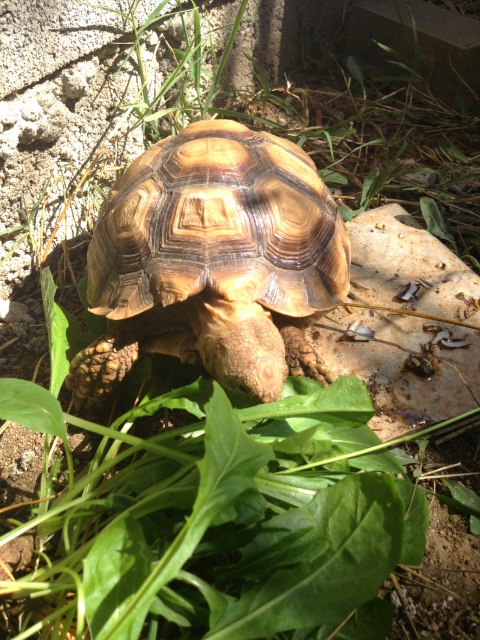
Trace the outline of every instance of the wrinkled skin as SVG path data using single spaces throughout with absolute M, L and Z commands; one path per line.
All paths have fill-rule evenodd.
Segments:
M 270 313 L 257 304 L 233 303 L 218 299 L 214 304 L 205 303 L 198 307 L 197 319 L 193 327 L 197 337 L 197 347 L 205 369 L 226 388 L 240 395 L 258 402 L 272 402 L 278 400 L 288 372 L 285 357 L 285 346 L 279 331 L 273 323 Z
M 275 402 L 280 396 L 282 388 L 288 374 L 299 376 L 305 375 L 324 383 L 323 363 L 303 337 L 299 328 L 291 325 L 291 319 L 276 316 L 274 321 L 270 313 L 259 304 L 230 301 L 205 293 L 183 303 L 164 308 L 153 308 L 148 312 L 118 323 L 111 333 L 106 334 L 77 354 L 72 362 L 66 384 L 73 393 L 75 407 L 98 405 L 116 389 L 141 353 L 157 353 L 178 357 L 183 363 L 200 364 L 225 388 L 254 402 Z

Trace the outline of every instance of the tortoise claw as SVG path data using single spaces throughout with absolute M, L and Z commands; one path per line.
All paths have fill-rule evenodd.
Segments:
M 305 340 L 300 329 L 294 326 L 285 326 L 279 330 L 284 340 L 286 352 L 286 361 L 290 371 L 290 375 L 299 377 L 306 376 L 320 382 L 323 386 L 327 386 L 332 380 L 331 376 L 324 362 L 309 343 Z
M 74 407 L 78 410 L 84 406 L 91 407 L 99 403 L 105 396 L 110 394 L 114 391 L 138 358 L 138 343 L 119 346 L 115 334 L 106 334 L 79 352 L 71 362 L 69 374 L 65 381 L 65 385 L 72 393 Z

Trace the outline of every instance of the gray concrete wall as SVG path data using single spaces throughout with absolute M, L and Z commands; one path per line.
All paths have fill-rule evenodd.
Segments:
M 0 98 L 32 85 L 69 64 L 99 49 L 103 46 L 131 31 L 127 21 L 113 11 L 127 13 L 129 1 L 123 0 L 100 0 L 89 3 L 72 0 L 38 0 L 34 2 L 22 0 L 5 0 L 0 6 Z M 159 4 L 159 0 L 142 0 L 136 13 L 137 20 L 141 23 Z M 171 0 L 165 8 L 165 12 L 174 8 L 177 4 L 175 0 Z M 100 5 L 113 9 L 110 11 L 93 6 Z
M 121 14 L 127 14 L 131 0 L 101 0 L 89 3 L 78 0 L 38 0 L 34 3 L 23 0 L 5 0 L 0 7 L 0 98 L 33 85 L 51 74 L 117 40 L 131 32 L 131 24 Z M 278 79 L 286 68 L 293 66 L 298 60 L 301 31 L 320 36 L 331 28 L 332 24 L 339 21 L 344 3 L 338 0 L 250 0 L 245 17 L 246 23 L 242 29 L 242 48 L 268 67 L 274 79 Z M 225 24 L 235 18 L 239 0 L 221 0 L 212 4 L 211 0 L 203 3 L 210 9 L 214 24 Z M 135 19 L 139 25 L 159 6 L 161 0 L 141 0 L 135 13 Z M 176 0 L 169 0 L 160 14 L 165 16 L 177 8 Z M 159 21 L 157 28 L 162 29 Z
M 136 100 L 140 88 L 137 68 L 133 59 L 122 65 L 132 37 L 129 25 L 115 13 L 90 7 L 75 0 L 6 0 L 0 6 L 0 183 L 0 263 L 0 298 L 6 298 L 43 257 L 53 230 L 56 234 L 52 247 L 64 237 L 73 237 L 92 228 L 100 197 L 86 182 L 76 193 L 63 218 L 65 203 L 100 148 L 102 153 L 90 177 L 103 186 L 113 182 L 117 171 L 144 149 L 144 137 L 133 116 L 119 106 Z M 299 65 L 302 37 L 319 38 L 340 18 L 343 3 L 338 0 L 250 0 L 224 80 L 238 91 L 253 91 L 255 87 L 251 66 L 244 52 L 258 60 L 273 82 L 283 82 L 283 73 Z M 150 70 L 148 89 L 152 93 L 162 85 L 173 67 L 167 46 L 181 46 L 182 32 L 177 17 L 155 25 L 142 40 L 142 56 Z M 240 0 L 218 0 L 208 4 L 211 27 L 215 30 L 216 50 L 220 53 L 229 31 L 220 27 L 234 22 Z M 142 0 L 137 15 L 139 22 L 159 4 L 159 0 Z M 127 0 L 100 0 L 100 4 L 126 11 Z M 169 11 L 177 3 L 173 0 L 164 9 Z M 24 233 L 26 238 L 17 246 Z

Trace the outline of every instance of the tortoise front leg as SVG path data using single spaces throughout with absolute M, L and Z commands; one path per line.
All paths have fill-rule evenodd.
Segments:
M 306 376 L 318 381 L 325 386 L 332 381 L 331 373 L 328 370 L 324 362 L 305 338 L 301 329 L 296 326 L 288 324 L 279 329 L 285 344 L 286 356 L 286 362 L 289 368 L 290 375 L 295 376 Z
M 142 339 L 140 343 L 140 350 L 141 354 L 149 353 L 152 354 L 161 354 L 179 358 L 182 364 L 197 364 L 201 363 L 200 357 L 196 345 L 196 338 L 191 328 L 174 333 L 166 333 L 162 335 L 155 335 Z
M 105 334 L 77 354 L 71 362 L 69 374 L 65 381 L 66 387 L 71 391 L 74 406 L 77 410 L 84 406 L 91 407 L 98 404 L 107 396 L 117 389 L 120 383 L 138 358 L 138 341 L 126 344 L 118 331 L 113 331 Z

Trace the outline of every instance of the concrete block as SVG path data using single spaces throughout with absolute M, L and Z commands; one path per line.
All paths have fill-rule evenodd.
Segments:
M 73 61 L 94 51 L 129 31 L 127 24 L 115 11 L 127 12 L 127 3 L 116 0 L 104 0 L 90 5 L 69 0 L 38 0 L 34 2 L 24 2 L 24 0 L 6 0 L 1 3 L 0 14 L 0 98 L 31 85 Z M 138 21 L 144 20 L 159 5 L 158 0 L 142 0 L 135 15 Z M 164 14 L 178 5 L 175 0 L 171 0 L 165 8 Z M 95 5 L 102 5 L 110 10 L 103 9 Z
M 412 41 L 413 30 L 412 17 L 414 18 L 419 45 L 421 67 L 425 78 L 435 96 L 452 105 L 460 98 L 471 101 L 480 98 L 480 22 L 444 8 L 419 0 L 360 0 L 352 6 L 346 44 L 346 54 L 355 56 L 358 61 L 365 63 L 376 62 L 381 74 L 405 74 L 404 70 L 387 62 L 394 58 L 378 46 L 374 41 L 384 44 L 398 52 L 409 60 L 413 60 Z M 472 91 L 467 88 L 464 83 L 468 84 Z
M 20 0 L 0 0 L 0 99 L 29 87 L 70 64 L 98 51 L 107 44 L 117 41 L 132 31 L 131 23 L 123 19 L 118 12 L 128 13 L 129 2 L 125 0 L 104 0 L 90 3 L 67 0 L 37 0 L 31 3 Z M 254 85 L 250 65 L 243 53 L 255 57 L 265 69 L 273 82 L 282 81 L 284 72 L 298 65 L 301 39 L 308 32 L 328 32 L 331 23 L 340 21 L 341 9 L 337 0 L 319 0 L 313 4 L 310 0 L 250 0 L 247 7 L 227 75 L 232 85 L 245 86 L 245 80 Z M 221 28 L 234 22 L 241 0 L 198 0 L 196 4 L 209 10 L 215 39 L 221 52 L 222 42 L 228 36 L 229 30 Z M 141 24 L 158 6 L 161 0 L 140 0 L 135 13 L 136 23 Z M 168 18 L 168 24 L 157 22 L 155 28 L 159 31 L 174 32 L 177 24 L 179 35 L 182 31 L 180 19 Z M 167 16 L 178 7 L 177 0 L 169 0 L 160 14 Z

